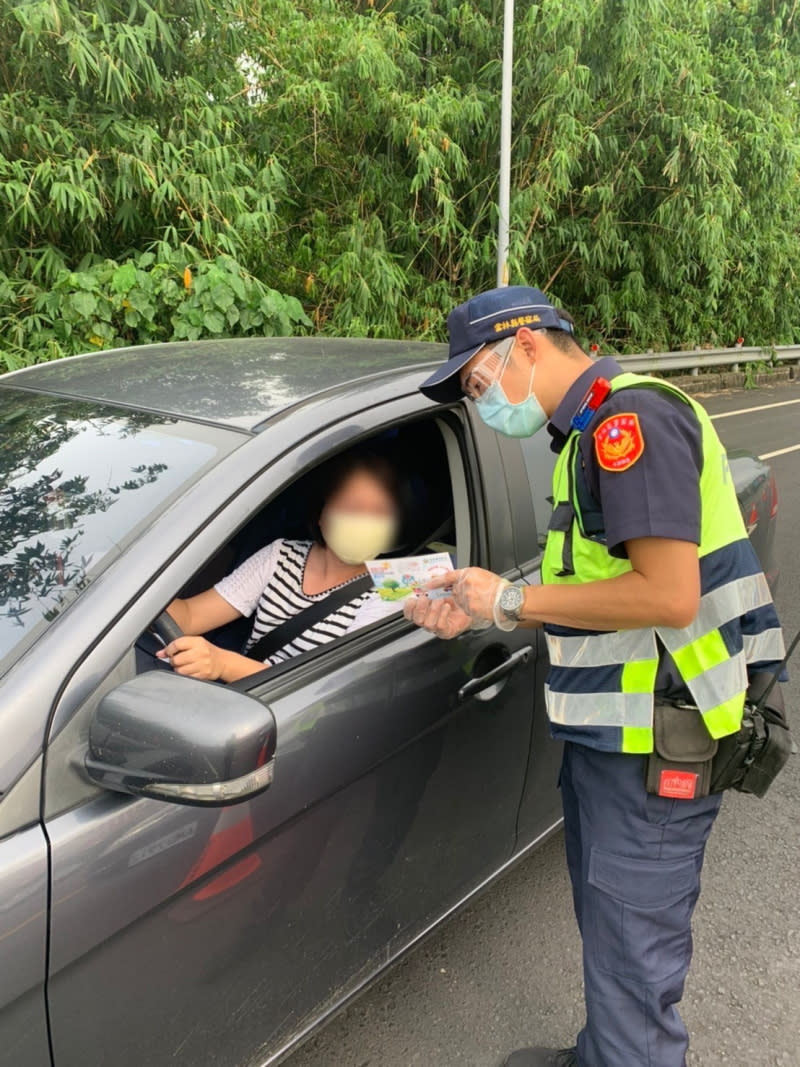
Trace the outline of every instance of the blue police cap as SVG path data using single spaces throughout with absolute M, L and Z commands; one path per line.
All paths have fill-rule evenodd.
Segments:
M 487 291 L 456 307 L 448 316 L 449 354 L 448 360 L 420 386 L 421 391 L 436 402 L 445 403 L 458 399 L 462 394 L 459 372 L 464 365 L 486 345 L 514 334 L 522 327 L 533 329 L 560 329 L 572 333 L 571 323 L 562 318 L 539 289 L 521 286 L 508 286 Z

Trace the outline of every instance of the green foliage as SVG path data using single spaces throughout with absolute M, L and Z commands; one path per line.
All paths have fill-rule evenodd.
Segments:
M 163 249 L 163 259 L 148 251 L 121 264 L 111 260 L 93 262 L 76 271 L 60 270 L 47 288 L 28 282 L 15 286 L 0 277 L 0 333 L 5 339 L 5 350 L 0 356 L 10 370 L 26 364 L 26 349 L 33 348 L 43 359 L 124 345 L 254 334 L 286 335 L 308 320 L 298 300 L 266 287 L 252 276 L 244 274 L 234 259 L 223 255 L 186 264 L 185 252 Z
M 545 4 L 529 10 L 523 31 L 540 33 L 552 54 L 536 63 L 542 98 L 522 128 L 516 151 L 531 161 L 517 177 L 515 262 L 518 270 L 550 280 L 564 301 L 611 347 L 688 347 L 705 341 L 728 343 L 742 331 L 753 343 L 796 338 L 799 320 L 792 251 L 800 219 L 797 63 L 799 45 L 793 5 L 737 2 L 650 0 L 645 4 Z
M 697 343 L 728 343 L 741 333 L 756 344 L 796 340 L 800 313 L 793 252 L 800 218 L 796 4 L 743 0 L 546 0 L 517 6 L 512 187 L 511 281 L 538 283 L 574 312 L 590 338 L 617 350 L 690 347 Z M 273 246 L 277 288 L 295 288 L 303 275 L 318 327 L 335 332 L 442 337 L 444 314 L 459 298 L 494 283 L 502 4 L 488 0 L 401 0 L 378 11 L 369 5 L 355 12 L 335 0 L 277 1 L 251 48 L 261 92 L 257 107 L 270 127 L 275 154 L 291 183 L 292 205 L 282 207 L 287 224 Z
M 744 388 L 750 390 L 758 388 L 758 377 L 763 374 L 768 374 L 775 369 L 773 364 L 760 360 L 759 361 L 747 362 L 744 368 Z
M 244 44 L 238 7 L 201 0 L 132 0 L 128 3 L 64 0 L 0 1 L 0 320 L 0 363 L 12 368 L 28 362 L 101 347 L 164 340 L 260 333 L 288 333 L 308 320 L 296 298 L 275 292 L 248 269 L 262 266 L 253 248 L 261 248 L 275 225 L 276 198 L 285 184 L 279 165 L 264 148 L 239 61 Z M 192 268 L 190 284 L 183 284 L 186 267 Z
M 273 160 L 261 152 L 238 61 L 243 42 L 235 5 L 192 2 L 85 0 L 0 0 L 0 45 L 4 59 L 4 91 L 0 97 L 0 188 L 7 212 L 0 238 L 3 263 L 51 279 L 59 267 L 76 265 L 86 254 L 104 255 L 148 248 L 157 241 L 192 244 L 204 255 L 245 253 L 252 234 L 268 235 L 275 221 L 275 196 L 283 187 L 283 176 Z
M 304 326 L 299 300 L 315 329 L 338 334 L 442 339 L 447 310 L 465 295 L 494 284 L 502 8 L 500 0 L 399 0 L 378 8 L 372 0 L 219 0 L 99 0 L 0 0 L 0 346 L 8 366 L 102 345 L 195 336 L 284 331 Z M 673 349 L 711 342 L 786 343 L 799 339 L 800 303 L 793 252 L 800 226 L 800 114 L 798 10 L 794 0 L 543 0 L 517 4 L 510 280 L 539 284 L 573 312 L 587 337 L 615 350 Z M 191 264 L 195 285 L 183 290 L 184 266 Z

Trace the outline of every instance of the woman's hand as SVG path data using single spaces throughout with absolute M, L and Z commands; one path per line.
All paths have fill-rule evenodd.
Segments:
M 176 639 L 164 648 L 156 653 L 157 658 L 168 661 L 177 674 L 204 680 L 219 680 L 225 668 L 226 655 L 225 651 L 212 644 L 202 637 L 185 635 Z
M 232 682 L 267 669 L 269 665 L 231 651 L 224 650 L 209 642 L 203 637 L 185 635 L 176 639 L 164 648 L 156 653 L 157 658 L 168 661 L 176 673 L 202 680 Z

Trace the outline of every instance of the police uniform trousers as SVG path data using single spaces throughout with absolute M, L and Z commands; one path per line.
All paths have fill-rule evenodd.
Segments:
M 569 741 L 564 746 L 561 780 L 567 857 L 577 919 L 583 941 L 586 1023 L 577 1041 L 579 1067 L 683 1067 L 689 1037 L 677 1010 L 692 955 L 691 917 L 698 896 L 705 845 L 721 803 L 721 793 L 695 800 L 674 800 L 648 794 L 644 787 L 645 757 L 603 752 Z

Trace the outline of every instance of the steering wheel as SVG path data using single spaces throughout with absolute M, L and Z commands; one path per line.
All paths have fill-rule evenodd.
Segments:
M 148 628 L 165 646 L 169 644 L 177 638 L 183 636 L 183 631 L 168 613 L 164 611 L 152 622 Z

